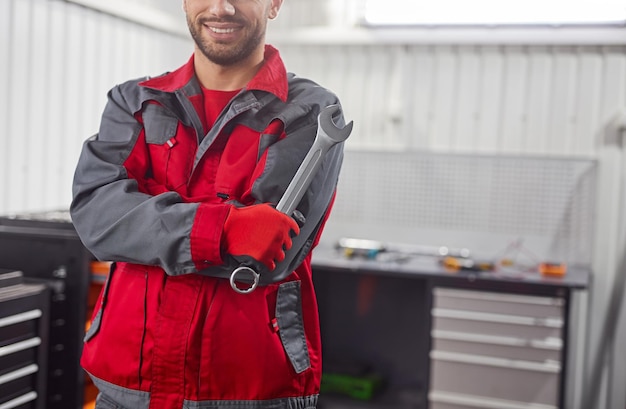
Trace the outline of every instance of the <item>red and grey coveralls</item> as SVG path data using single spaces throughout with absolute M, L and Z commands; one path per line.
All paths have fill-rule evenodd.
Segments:
M 277 50 L 266 45 L 264 64 L 255 77 L 230 101 L 208 131 L 203 124 L 203 94 L 194 73 L 193 58 L 178 70 L 152 79 L 124 83 L 111 89 L 98 134 L 85 142 L 75 174 L 71 215 L 83 243 L 98 259 L 115 261 L 96 306 L 92 324 L 86 335 L 81 362 L 103 395 L 101 404 L 135 409 L 202 408 L 245 409 L 315 408 L 321 377 L 321 347 L 316 300 L 312 284 L 310 251 L 318 239 L 331 206 L 343 155 L 343 145 L 333 147 L 297 209 L 307 218 L 285 259 L 274 271 L 294 271 L 282 281 L 274 284 L 266 275 L 261 278 L 262 285 L 250 294 L 236 294 L 226 279 L 238 264 L 220 251 L 220 238 L 229 207 L 262 203 L 277 203 L 316 136 L 318 112 L 327 105 L 339 103 L 334 94 L 312 82 L 287 73 Z

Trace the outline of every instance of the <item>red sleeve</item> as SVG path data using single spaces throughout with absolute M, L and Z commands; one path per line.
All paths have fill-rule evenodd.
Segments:
M 231 206 L 222 204 L 211 204 L 201 203 L 197 210 L 191 232 L 191 251 L 192 259 L 199 271 L 213 265 L 221 264 L 223 262 L 221 252 L 221 238 L 224 224 Z

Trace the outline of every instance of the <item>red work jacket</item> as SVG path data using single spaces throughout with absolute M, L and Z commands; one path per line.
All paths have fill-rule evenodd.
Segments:
M 85 142 L 75 173 L 71 217 L 84 245 L 99 259 L 115 262 L 98 301 L 91 326 L 85 338 L 81 363 L 102 392 L 102 403 L 136 409 L 213 408 L 235 409 L 240 408 L 315 408 L 321 375 L 321 352 L 316 300 L 311 275 L 310 252 L 320 235 L 334 195 L 342 159 L 343 145 L 332 148 L 298 208 L 306 220 L 285 259 L 275 270 L 288 272 L 282 281 L 273 282 L 270 274 L 262 276 L 262 285 L 250 294 L 235 294 L 226 278 L 237 264 L 221 251 L 222 226 L 230 207 L 263 203 L 277 203 L 312 143 L 316 133 L 318 112 L 327 105 L 339 103 L 334 94 L 312 82 L 287 73 L 276 49 L 266 45 L 265 63 L 256 76 L 231 100 L 210 128 L 203 119 L 203 94 L 194 73 L 193 59 L 179 69 L 156 78 L 130 81 L 111 89 L 98 134 Z

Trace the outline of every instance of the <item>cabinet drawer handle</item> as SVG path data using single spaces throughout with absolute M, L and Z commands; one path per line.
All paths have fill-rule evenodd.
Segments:
M 499 399 L 470 395 L 453 393 L 435 390 L 429 393 L 429 399 L 431 402 L 451 404 L 454 405 L 460 405 L 464 407 L 470 407 L 480 409 L 557 409 L 556 406 L 543 404 L 506 401 Z
M 538 296 L 524 295 L 504 293 L 491 293 L 476 291 L 459 290 L 449 289 L 434 289 L 433 291 L 437 297 L 442 297 L 488 301 L 511 303 L 516 303 L 532 305 L 555 306 L 564 306 L 564 299 L 560 298 L 554 298 Z
M 489 322 L 521 325 L 534 326 L 542 326 L 554 328 L 562 328 L 563 324 L 563 320 L 559 318 L 540 318 L 519 316 L 479 312 L 474 312 L 458 310 L 434 308 L 431 312 L 432 316 L 437 317 Z
M 430 353 L 430 359 L 450 362 L 463 363 L 475 365 L 497 367 L 509 369 L 513 369 L 560 374 L 561 366 L 559 362 L 551 362 L 539 363 L 527 361 L 506 359 L 479 355 L 473 355 L 440 351 L 435 350 Z
M 451 331 L 439 330 L 436 329 L 431 332 L 431 336 L 436 339 L 467 342 L 497 345 L 520 347 L 528 347 L 558 351 L 562 349 L 563 343 L 562 339 L 553 337 L 544 339 L 531 339 L 481 334 Z
M 42 316 L 42 311 L 38 309 L 33 310 L 2 318 L 0 318 L 0 328 L 19 323 L 31 320 L 36 319 Z
M 0 385 L 7 383 L 12 381 L 32 374 L 37 372 L 39 368 L 37 364 L 32 364 L 27 366 L 0 376 Z
M 6 402 L 0 405 L 0 409 L 11 409 L 16 408 L 25 404 L 26 403 L 33 401 L 38 397 L 37 392 L 31 391 L 21 396 Z
M 41 339 L 37 337 L 29 339 L 2 347 L 0 347 L 0 357 L 8 355 L 27 349 L 41 345 Z

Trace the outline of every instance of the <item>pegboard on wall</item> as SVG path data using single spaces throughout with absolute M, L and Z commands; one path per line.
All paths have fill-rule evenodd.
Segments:
M 594 206 L 596 175 L 596 161 L 589 159 L 421 153 L 349 151 L 345 155 L 336 201 L 327 230 L 334 231 L 335 236 L 354 236 L 385 241 L 393 240 L 406 241 L 406 232 L 411 231 L 421 242 L 412 244 L 441 244 L 424 242 L 424 237 L 436 237 L 438 232 L 447 237 L 462 236 L 474 244 L 473 236 L 487 242 L 502 243 L 501 238 L 522 239 L 539 254 L 578 263 L 590 264 L 592 253 L 591 241 L 594 228 Z

